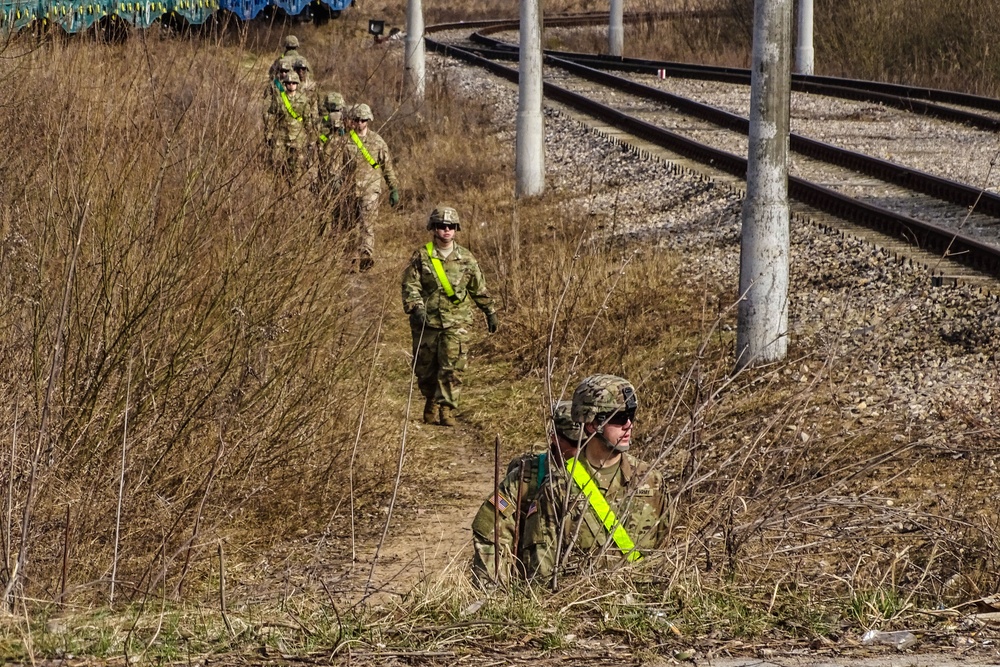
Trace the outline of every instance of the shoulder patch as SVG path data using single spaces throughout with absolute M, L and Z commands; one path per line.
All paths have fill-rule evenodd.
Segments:
M 538 510 L 538 504 L 537 500 L 533 500 L 529 506 L 526 513 L 526 517 L 530 516 Z
M 500 514 L 507 515 L 513 509 L 513 505 L 502 493 L 496 493 L 489 498 L 489 502 L 502 513 Z

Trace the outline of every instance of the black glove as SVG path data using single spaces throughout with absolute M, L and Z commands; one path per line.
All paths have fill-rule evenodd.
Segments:
M 411 325 L 415 327 L 420 328 L 427 324 L 427 317 L 425 307 L 422 305 L 418 305 L 411 310 L 409 316 Z
M 392 188 L 390 191 L 389 198 L 390 206 L 395 207 L 399 204 L 400 198 L 400 193 L 398 189 Z
M 491 334 L 495 333 L 498 329 L 499 324 L 497 315 L 494 311 L 486 315 L 487 324 L 488 332 Z

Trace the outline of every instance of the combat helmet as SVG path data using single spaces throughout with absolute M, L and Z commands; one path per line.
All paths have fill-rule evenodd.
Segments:
M 338 92 L 329 92 L 324 99 L 324 107 L 327 111 L 334 112 L 342 110 L 344 103 L 344 98 L 342 94 Z
M 571 414 L 573 421 L 582 424 L 597 422 L 601 424 L 617 413 L 628 413 L 632 418 L 638 405 L 633 385 L 623 378 L 614 375 L 598 374 L 584 379 L 574 391 Z
M 297 72 L 303 70 L 307 72 L 311 71 L 311 68 L 307 60 L 304 58 L 299 57 L 294 60 L 293 67 Z
M 555 403 L 552 412 L 552 419 L 555 431 L 560 436 L 570 441 L 575 444 L 581 442 L 585 437 L 582 431 L 581 425 L 572 419 L 572 401 L 568 400 L 562 400 Z
M 291 83 L 300 84 L 301 82 L 300 78 L 296 72 L 292 71 L 287 74 L 284 80 L 285 84 Z
M 458 212 L 454 208 L 447 206 L 437 206 L 431 213 L 428 219 L 427 226 L 427 230 L 433 230 L 435 223 L 443 223 L 454 224 L 456 231 L 461 231 L 460 221 Z
M 352 113 L 350 117 L 353 120 L 365 120 L 370 121 L 374 119 L 373 114 L 369 105 L 361 103 L 352 108 Z
M 275 67 L 279 77 L 283 79 L 289 73 L 294 71 L 294 60 L 289 57 L 282 57 L 277 60 Z
M 287 35 L 284 40 L 284 47 L 286 50 L 299 49 L 299 42 L 298 38 L 294 35 Z

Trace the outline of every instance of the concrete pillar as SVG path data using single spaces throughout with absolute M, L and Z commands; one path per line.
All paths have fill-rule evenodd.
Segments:
M 787 352 L 789 231 L 788 182 L 792 0 L 755 0 L 754 18 L 747 190 L 742 212 L 740 283 L 741 300 L 738 309 L 736 369 L 783 359 Z
M 406 14 L 406 34 L 404 42 L 405 52 L 404 64 L 407 76 L 407 82 L 413 98 L 418 102 L 423 100 L 425 89 L 425 61 L 424 22 L 421 0 L 408 0 Z
M 608 34 L 609 40 L 609 54 L 613 56 L 623 57 L 624 30 L 623 25 L 623 12 L 624 0 L 610 0 L 610 11 L 609 30 Z
M 798 7 L 798 14 L 797 47 L 795 52 L 796 74 L 814 75 L 813 18 L 813 0 L 799 0 Z
M 542 112 L 543 89 L 542 82 L 542 18 L 538 0 L 521 0 L 520 11 L 519 92 L 516 122 L 516 197 L 541 195 L 544 190 L 544 124 Z

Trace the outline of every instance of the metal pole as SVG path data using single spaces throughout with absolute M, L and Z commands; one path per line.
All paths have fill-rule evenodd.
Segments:
M 796 73 L 810 75 L 814 74 L 813 19 L 813 0 L 799 0 L 798 13 L 797 47 L 795 53 Z
M 405 66 L 408 82 L 414 99 L 419 102 L 423 100 L 425 89 L 425 63 L 424 22 L 421 0 L 408 0 L 406 14 L 406 34 L 404 42 L 405 52 Z
M 787 352 L 789 221 L 787 174 L 788 168 L 792 0 L 755 0 L 747 184 L 747 190 L 742 212 L 740 283 L 741 300 L 738 309 L 737 348 L 736 368 L 783 359 Z
M 544 126 L 542 112 L 542 46 L 541 42 L 542 18 L 539 6 L 540 0 L 521 0 L 520 9 L 519 92 L 518 110 L 516 120 L 516 197 L 541 195 L 544 190 Z
M 624 0 L 610 0 L 610 16 L 608 37 L 609 37 L 609 55 L 619 57 L 623 56 L 624 29 L 623 28 L 623 12 Z

